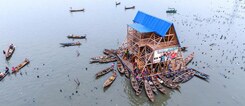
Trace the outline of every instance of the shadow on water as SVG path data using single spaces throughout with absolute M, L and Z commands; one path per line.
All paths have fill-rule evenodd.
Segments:
M 104 87 L 103 90 L 105 92 L 109 89 L 111 85 L 107 86 L 109 87 Z

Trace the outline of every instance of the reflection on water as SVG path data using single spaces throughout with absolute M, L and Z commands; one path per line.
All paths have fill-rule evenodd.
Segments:
M 115 6 L 115 0 L 75 0 L 71 1 L 67 0 L 42 0 L 36 1 L 24 0 L 20 1 L 16 0 L 0 0 L 0 47 L 3 51 L 11 43 L 16 44 L 16 51 L 8 62 L 5 59 L 3 54 L 0 59 L 0 69 L 4 71 L 5 65 L 10 67 L 18 65 L 25 58 L 29 58 L 31 62 L 28 66 L 22 69 L 19 74 L 7 76 L 0 84 L 0 101 L 1 105 L 15 106 L 40 105 L 62 105 L 66 106 L 79 105 L 156 105 L 207 106 L 207 105 L 214 106 L 218 105 L 227 106 L 235 105 L 240 106 L 245 105 L 244 98 L 245 100 L 244 92 L 245 86 L 243 80 L 245 73 L 245 58 L 243 55 L 245 51 L 244 34 L 245 4 L 244 0 L 232 0 L 224 1 L 220 0 L 214 1 L 210 0 L 202 1 L 189 0 L 171 1 L 154 1 L 150 0 L 142 1 L 138 0 L 130 1 L 121 1 L 121 5 Z M 189 66 L 206 73 L 210 75 L 210 81 L 206 82 L 196 78 L 182 85 L 180 91 L 171 91 L 166 95 L 158 94 L 154 103 L 150 102 L 143 90 L 141 96 L 136 96 L 130 84 L 130 81 L 123 76 L 118 76 L 114 83 L 105 92 L 103 89 L 103 82 L 112 74 L 110 73 L 98 79 L 94 77 L 95 73 L 111 65 L 109 64 L 89 64 L 90 57 L 101 55 L 104 48 L 117 48 L 119 43 L 123 42 L 126 35 L 126 25 L 131 23 L 138 9 L 155 16 L 161 18 L 174 22 L 175 27 L 182 46 L 188 46 L 188 51 L 184 54 L 185 56 L 194 51 L 195 57 L 192 64 Z M 79 40 L 83 45 L 76 47 L 60 47 L 59 43 L 78 41 L 65 38 L 69 34 L 76 34 L 80 35 L 87 34 L 87 40 Z M 173 6 L 177 10 L 177 14 L 169 15 L 165 13 L 166 9 Z M 69 13 L 70 7 L 75 8 L 85 8 L 85 12 Z M 137 7 L 133 10 L 124 10 L 124 6 L 132 6 L 133 4 Z M 78 78 L 81 83 L 78 88 L 74 80 Z M 79 56 L 76 55 L 79 51 Z

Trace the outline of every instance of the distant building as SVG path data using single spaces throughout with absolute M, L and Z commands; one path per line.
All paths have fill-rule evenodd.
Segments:
M 159 68 L 164 67 L 164 64 L 159 64 L 165 62 L 168 60 L 175 59 L 178 57 L 182 57 L 181 53 L 177 51 L 179 51 L 180 44 L 173 24 L 174 23 L 164 20 L 158 18 L 147 14 L 140 11 L 139 10 L 133 21 L 135 23 L 127 25 L 127 36 L 125 40 L 120 48 L 121 52 L 128 50 L 130 53 L 130 62 L 133 63 L 137 63 L 137 67 L 141 70 L 147 68 Z

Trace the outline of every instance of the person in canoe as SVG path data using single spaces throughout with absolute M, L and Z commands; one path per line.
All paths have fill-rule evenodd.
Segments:
M 1 72 L 0 73 L 0 78 L 4 77 L 5 74 Z
M 28 62 L 29 61 L 26 57 L 25 60 L 25 62 Z
M 141 79 L 139 74 L 138 76 L 137 74 L 136 79 L 139 83 L 140 82 L 142 81 L 142 77 Z
M 5 69 L 5 73 L 9 73 L 9 69 L 6 65 Z
M 15 67 L 12 67 L 12 72 L 15 72 Z
M 79 45 L 81 44 L 81 43 L 79 41 L 74 44 Z
M 116 78 L 113 77 L 116 76 L 116 72 L 114 70 L 113 72 L 113 76 L 112 76 L 108 79 L 112 81 Z
M 12 43 L 9 47 L 11 49 L 15 48 L 14 47 Z

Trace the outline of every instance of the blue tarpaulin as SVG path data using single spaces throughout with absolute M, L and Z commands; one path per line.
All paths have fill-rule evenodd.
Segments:
M 133 21 L 135 23 L 128 26 L 130 26 L 136 30 L 143 33 L 146 32 L 154 32 L 163 37 L 164 37 L 169 29 L 173 23 L 171 22 L 166 21 L 153 16 L 147 14 L 140 11 L 139 10 L 135 17 Z

